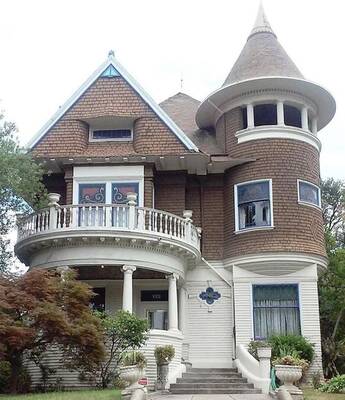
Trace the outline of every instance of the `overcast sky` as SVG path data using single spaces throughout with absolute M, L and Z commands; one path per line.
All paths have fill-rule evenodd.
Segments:
M 0 63 L 0 108 L 5 110 L 6 116 L 17 123 L 22 143 L 26 143 L 51 116 L 105 59 L 109 50 L 114 49 L 116 57 L 125 67 L 158 102 L 180 91 L 180 80 L 183 75 L 183 87 L 182 91 L 200 100 L 221 85 L 243 47 L 256 17 L 259 0 L 173 0 L 96 0 L 0 0 L 0 47 L 2 56 Z M 345 5 L 344 0 L 263 0 L 266 14 L 279 40 L 305 76 L 329 89 L 337 101 L 337 113 L 332 122 L 319 133 L 322 142 L 321 165 L 322 176 L 345 177 L 345 62 L 344 51 L 345 25 L 344 21 Z

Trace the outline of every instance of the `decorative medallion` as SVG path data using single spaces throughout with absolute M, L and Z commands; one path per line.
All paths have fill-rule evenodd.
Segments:
M 207 305 L 211 305 L 215 303 L 214 302 L 220 299 L 221 295 L 219 292 L 215 291 L 214 290 L 212 287 L 208 287 L 206 290 L 206 291 L 200 293 L 199 296 L 200 299 L 206 302 Z

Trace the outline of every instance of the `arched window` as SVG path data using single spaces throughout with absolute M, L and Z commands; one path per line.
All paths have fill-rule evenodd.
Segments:
M 285 104 L 284 105 L 284 117 L 285 125 L 290 126 L 301 128 L 302 128 L 301 113 L 301 111 L 296 107 Z
M 254 106 L 254 126 L 273 125 L 277 125 L 277 108 L 276 104 L 260 104 Z

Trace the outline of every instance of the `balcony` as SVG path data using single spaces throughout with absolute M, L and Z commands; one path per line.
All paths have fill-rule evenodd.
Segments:
M 93 265 L 121 265 L 136 262 L 137 266 L 165 272 L 176 272 L 183 276 L 187 264 L 196 262 L 200 257 L 200 231 L 191 223 L 192 211 L 184 210 L 184 218 L 159 210 L 136 206 L 135 195 L 131 198 L 129 193 L 128 204 L 98 204 L 60 205 L 56 202 L 50 203 L 49 208 L 41 210 L 21 219 L 18 224 L 18 237 L 15 251 L 20 260 L 31 267 L 45 267 Z

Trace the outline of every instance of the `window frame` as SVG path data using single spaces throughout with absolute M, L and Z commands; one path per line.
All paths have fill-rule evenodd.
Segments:
M 285 283 L 252 283 L 251 288 L 251 305 L 252 311 L 251 315 L 252 321 L 252 337 L 256 340 L 265 340 L 268 338 L 256 339 L 255 332 L 255 328 L 254 323 L 255 319 L 254 314 L 254 287 L 273 286 L 282 286 L 280 287 L 292 286 L 297 288 L 297 306 L 295 307 L 290 307 L 298 309 L 299 325 L 300 335 L 304 336 L 303 335 L 302 317 L 301 298 L 300 284 L 298 283 L 292 282 L 294 283 L 287 282 L 283 282 Z M 280 307 L 283 308 L 285 307 Z
M 236 234 L 253 231 L 262 230 L 270 230 L 274 228 L 273 209 L 273 187 L 271 177 L 266 179 L 260 179 L 243 182 L 238 183 L 234 185 L 234 197 L 235 219 L 235 232 Z M 239 226 L 238 202 L 238 187 L 241 186 L 250 184 L 255 183 L 259 183 L 262 182 L 269 182 L 269 190 L 270 212 L 270 220 L 271 224 L 266 226 L 257 226 L 240 229 Z
M 132 127 L 114 128 L 104 128 L 104 129 L 97 127 L 98 128 L 90 127 L 89 130 L 89 142 L 95 143 L 102 142 L 132 142 L 133 140 L 133 125 Z M 95 139 L 93 135 L 94 131 L 98 131 L 99 130 L 104 130 L 102 131 L 110 130 L 108 131 L 117 130 L 130 130 L 131 132 L 131 137 L 129 138 L 115 138 L 99 139 Z
M 297 195 L 298 203 L 304 205 L 308 206 L 313 207 L 320 210 L 322 209 L 321 204 L 321 191 L 320 187 L 308 181 L 303 180 L 301 179 L 297 179 Z M 318 193 L 318 204 L 316 204 L 303 200 L 301 200 L 300 195 L 300 183 L 304 183 L 309 185 L 317 189 Z

